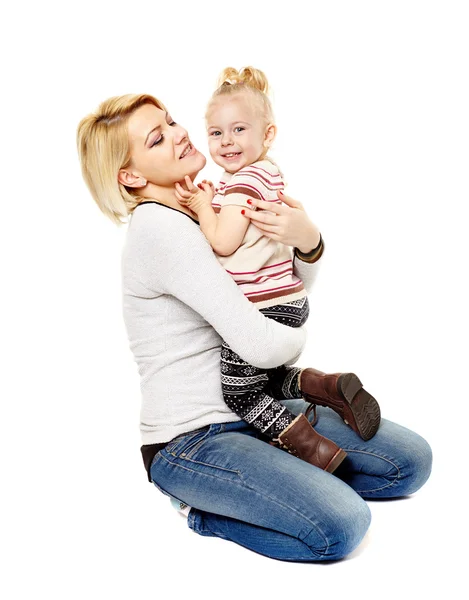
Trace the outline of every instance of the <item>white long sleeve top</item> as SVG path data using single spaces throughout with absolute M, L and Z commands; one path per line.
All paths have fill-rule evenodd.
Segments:
M 265 317 L 246 297 L 218 261 L 197 222 L 188 215 L 157 203 L 145 202 L 136 208 L 129 223 L 122 255 L 123 314 L 129 342 L 139 371 L 142 397 L 140 425 L 142 445 L 171 441 L 177 435 L 214 423 L 238 421 L 240 417 L 230 410 L 223 400 L 220 371 L 220 350 L 223 339 L 247 362 L 261 368 L 271 368 L 295 361 L 300 355 L 306 340 L 305 328 L 290 328 Z M 294 259 L 294 270 L 309 292 L 316 276 L 321 260 L 309 263 Z

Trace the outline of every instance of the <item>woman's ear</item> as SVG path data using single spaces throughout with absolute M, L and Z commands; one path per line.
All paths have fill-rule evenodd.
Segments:
M 145 187 L 148 181 L 142 177 L 131 172 L 125 169 L 120 169 L 118 175 L 118 182 L 127 187 L 138 188 Z
M 276 137 L 277 129 L 276 125 L 272 124 L 269 124 L 266 128 L 264 136 L 264 145 L 268 148 L 270 147 Z

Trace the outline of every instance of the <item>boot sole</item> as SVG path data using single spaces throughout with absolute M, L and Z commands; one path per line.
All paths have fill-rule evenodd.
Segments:
M 379 427 L 381 418 L 380 408 L 378 403 L 373 396 L 363 389 L 360 379 L 353 373 L 344 373 L 339 376 L 337 383 L 337 390 L 343 401 L 338 401 L 331 398 L 327 400 L 302 392 L 303 397 L 311 403 L 328 407 L 338 413 L 343 419 L 362 439 L 366 441 L 372 438 L 376 433 Z
M 347 373 L 339 376 L 337 384 L 338 390 L 347 404 L 344 408 L 344 421 L 366 441 L 372 438 L 376 433 L 379 427 L 381 418 L 380 408 L 378 403 L 375 398 L 364 389 L 360 380 L 354 373 Z
M 343 461 L 346 458 L 347 454 L 344 450 L 340 449 L 338 451 L 324 469 L 326 472 L 333 473 L 337 468 Z

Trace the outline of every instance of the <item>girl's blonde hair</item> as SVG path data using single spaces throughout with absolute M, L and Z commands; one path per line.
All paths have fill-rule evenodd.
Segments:
M 213 94 L 208 106 L 207 113 L 213 101 L 217 98 L 224 95 L 245 94 L 249 94 L 261 109 L 262 116 L 266 124 L 274 123 L 274 116 L 272 106 L 268 96 L 269 90 L 269 85 L 266 75 L 260 70 L 253 67 L 245 67 L 239 70 L 229 67 L 223 70 L 218 79 L 217 88 Z
M 77 141 L 78 151 L 83 177 L 93 197 L 101 211 L 115 223 L 120 224 L 126 222 L 128 217 L 141 200 L 136 191 L 118 182 L 118 174 L 120 169 L 127 168 L 130 164 L 130 148 L 127 127 L 127 123 L 130 117 L 137 109 L 146 104 L 151 104 L 162 110 L 166 110 L 163 104 L 153 96 L 145 94 L 129 94 L 113 97 L 101 103 L 97 110 L 84 118 L 77 127 Z

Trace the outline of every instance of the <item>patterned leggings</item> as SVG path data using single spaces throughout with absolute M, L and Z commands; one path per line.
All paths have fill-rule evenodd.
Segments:
M 274 439 L 297 417 L 277 400 L 301 398 L 301 393 L 298 387 L 298 374 L 301 369 L 296 367 L 281 366 L 274 369 L 261 369 L 244 362 L 224 341 L 221 352 L 221 377 L 224 400 L 230 409 L 269 438 Z M 286 325 L 293 327 L 301 327 L 306 321 L 309 314 L 309 305 L 307 296 L 299 300 L 266 308 L 260 310 L 265 316 Z

